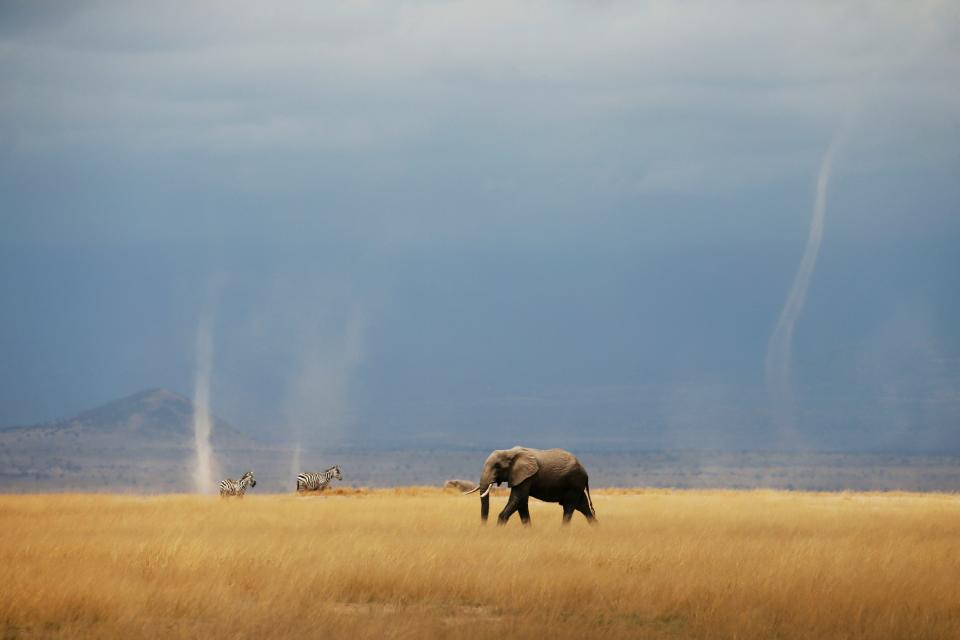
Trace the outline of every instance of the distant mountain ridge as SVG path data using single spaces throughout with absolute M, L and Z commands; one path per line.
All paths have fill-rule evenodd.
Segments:
M 0 429 L 0 445 L 27 445 L 32 440 L 40 440 L 45 448 L 57 448 L 58 443 L 72 447 L 90 445 L 129 449 L 140 447 L 190 448 L 194 446 L 194 406 L 190 399 L 167 389 L 156 388 L 146 390 L 115 400 L 82 412 L 73 417 L 46 424 Z M 211 415 L 213 425 L 212 442 L 214 448 L 241 449 L 256 447 L 256 442 L 221 419 Z
M 193 424 L 194 406 L 188 398 L 166 389 L 151 389 L 127 396 L 53 423 L 0 429 L 0 492 L 44 492 L 115 491 L 148 494 L 196 491 Z M 792 488 L 810 490 L 921 490 L 960 491 L 960 458 L 951 456 L 858 455 L 821 453 L 730 453 L 705 451 L 617 452 L 577 452 L 591 473 L 591 485 L 702 488 Z M 256 493 L 293 492 L 297 472 L 319 471 L 337 463 L 342 469 L 345 484 L 373 486 L 422 485 L 440 485 L 450 477 L 474 478 L 490 450 L 484 447 L 449 451 L 431 450 L 425 457 L 423 448 L 338 448 L 334 446 L 298 449 L 261 445 L 213 415 L 213 477 L 202 492 L 213 494 L 220 478 L 240 476 L 245 470 L 254 470 L 258 481 Z
M 195 443 L 193 427 L 194 406 L 190 399 L 166 389 L 149 389 L 104 404 L 82 412 L 73 417 L 45 424 L 0 429 L 0 490 L 33 491 L 132 491 L 148 493 L 190 491 L 194 489 Z M 260 458 L 260 445 L 221 419 L 211 416 L 213 426 L 212 441 L 215 468 L 235 476 L 235 468 L 251 468 Z M 207 491 L 216 491 L 212 485 Z

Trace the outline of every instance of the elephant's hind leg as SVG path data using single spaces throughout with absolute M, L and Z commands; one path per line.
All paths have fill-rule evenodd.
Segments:
M 577 491 L 572 489 L 565 492 L 560 503 L 563 508 L 563 524 L 568 524 L 570 521 L 575 510 L 579 508 L 580 493 L 576 492 Z
M 579 498 L 578 502 L 576 504 L 576 510 L 584 514 L 588 521 L 592 524 L 596 522 L 596 519 L 589 503 L 586 493 L 582 493 Z

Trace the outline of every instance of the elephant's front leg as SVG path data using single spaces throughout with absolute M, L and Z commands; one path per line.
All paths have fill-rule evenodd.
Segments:
M 528 504 L 528 498 L 524 497 L 520 502 L 518 506 L 518 511 L 522 524 L 529 526 L 530 524 L 530 518 Z
M 499 515 L 498 518 L 498 525 L 506 524 L 509 519 L 514 512 L 517 511 L 520 506 L 522 499 L 515 487 L 511 492 L 510 496 L 506 505 Z

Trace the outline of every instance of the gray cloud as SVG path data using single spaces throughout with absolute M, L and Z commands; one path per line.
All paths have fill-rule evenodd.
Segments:
M 319 416 L 342 433 L 503 433 L 526 426 L 569 434 L 586 421 L 608 436 L 658 443 L 757 443 L 768 423 L 762 399 L 764 346 L 802 252 L 818 159 L 849 110 L 859 114 L 831 178 L 829 228 L 794 343 L 799 428 L 812 444 L 850 446 L 869 419 L 858 407 L 877 406 L 886 382 L 863 383 L 851 355 L 877 334 L 871 353 L 897 352 L 894 337 L 879 329 L 904 307 L 923 306 L 941 367 L 919 367 L 911 391 L 926 408 L 896 410 L 934 441 L 955 415 L 942 400 L 956 389 L 959 314 L 955 293 L 958 185 L 960 28 L 953 2 L 657 3 L 404 2 L 259 4 L 255 3 L 3 3 L 0 19 L 0 295 L 17 302 L 0 310 L 0 423 L 57 415 L 118 395 L 118 385 L 190 387 L 193 326 L 205 294 L 195 285 L 214 272 L 228 281 L 218 316 L 213 408 L 248 430 L 282 438 Z M 841 434 L 825 434 L 825 424 L 853 424 Z M 892 427 L 885 443 L 904 438 Z M 98 362 L 99 378 L 84 368 Z
M 827 131 L 871 75 L 883 77 L 878 91 L 903 98 L 924 96 L 917 110 L 949 108 L 957 102 L 955 44 L 947 6 L 918 8 L 897 3 L 859 5 L 718 3 L 613 3 L 600 7 L 575 3 L 484 3 L 373 3 L 333 9 L 308 3 L 276 12 L 255 4 L 151 5 L 100 3 L 62 14 L 58 8 L 23 31 L 6 31 L 3 73 L 18 89 L 6 92 L 4 120 L 18 147 L 27 149 L 55 145 L 106 143 L 147 151 L 187 149 L 211 154 L 262 151 L 349 152 L 396 149 L 442 134 L 459 124 L 530 135 L 580 124 L 595 128 L 611 120 L 641 125 L 644 136 L 638 141 L 659 157 L 664 151 L 724 156 L 744 135 L 751 151 L 785 122 L 808 132 Z

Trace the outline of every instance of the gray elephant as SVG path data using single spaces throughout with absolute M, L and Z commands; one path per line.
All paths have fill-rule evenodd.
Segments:
M 460 479 L 448 479 L 444 485 L 444 489 L 455 489 L 462 492 L 467 491 L 471 491 L 478 487 L 476 483 L 470 480 Z
M 483 523 L 487 520 L 489 512 L 489 492 L 493 485 L 505 482 L 512 488 L 507 504 L 498 517 L 498 524 L 505 524 L 514 512 L 518 511 L 523 524 L 530 524 L 528 498 L 533 497 L 546 502 L 558 502 L 563 508 L 563 524 L 570 522 L 574 509 L 583 513 L 589 522 L 594 523 L 596 518 L 589 491 L 587 472 L 574 455 L 561 449 L 541 450 L 516 446 L 512 449 L 493 451 L 486 460 L 478 487 L 463 494 L 467 495 L 481 490 L 481 516 Z

